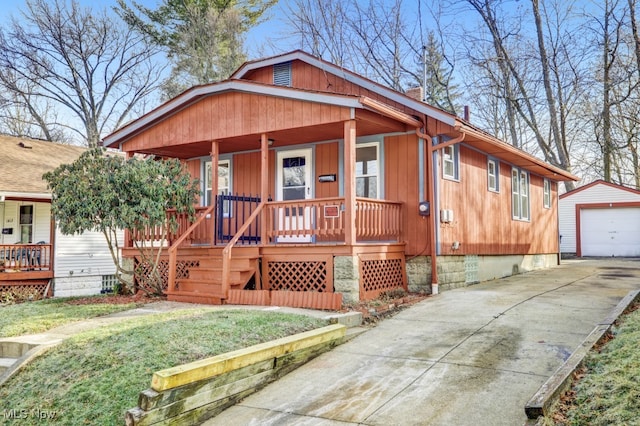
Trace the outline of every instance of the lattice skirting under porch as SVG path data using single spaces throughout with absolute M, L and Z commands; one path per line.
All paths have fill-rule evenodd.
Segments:
M 3 282 L 0 285 L 0 301 L 7 293 L 17 298 L 24 299 L 28 299 L 32 298 L 36 299 L 48 297 L 51 297 L 53 293 L 52 288 L 49 284 L 49 280 L 31 280 Z
M 407 283 L 405 261 L 405 257 L 403 253 L 375 253 L 371 254 L 359 254 L 360 274 L 360 300 L 368 300 L 376 298 L 382 293 L 398 289 L 402 289 L 407 290 Z
M 148 262 L 142 262 L 139 257 L 135 257 L 135 277 L 136 285 L 141 284 L 148 280 L 151 273 L 152 267 Z M 182 260 L 178 259 L 176 267 L 176 279 L 189 278 L 189 269 L 194 268 L 199 266 L 199 260 Z M 158 269 L 163 283 L 163 290 L 168 289 L 168 277 L 169 263 L 167 259 L 161 259 L 158 265 Z
M 266 290 L 278 290 L 297 291 L 301 292 L 308 291 L 313 291 L 323 293 L 329 293 L 334 291 L 333 284 L 333 255 L 328 255 L 319 254 L 317 255 L 265 255 L 262 262 L 262 276 L 264 281 L 263 285 Z

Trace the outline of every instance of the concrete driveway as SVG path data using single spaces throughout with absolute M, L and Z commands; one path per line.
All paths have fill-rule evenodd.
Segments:
M 522 425 L 527 422 L 523 406 L 592 330 L 629 291 L 640 288 L 640 260 L 605 259 L 565 261 L 557 267 L 445 292 L 409 308 L 334 350 L 319 357 L 205 423 L 209 425 L 483 425 Z

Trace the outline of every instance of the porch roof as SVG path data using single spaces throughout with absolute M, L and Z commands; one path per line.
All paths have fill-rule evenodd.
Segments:
M 358 122 L 358 135 L 403 132 L 417 128 L 422 125 L 418 119 L 375 100 L 362 96 L 333 94 L 238 80 L 227 80 L 222 82 L 194 87 L 104 138 L 104 145 L 126 151 L 185 158 L 207 155 L 210 149 L 212 139 L 220 142 L 220 153 L 258 149 L 260 133 L 266 133 L 280 146 L 323 140 L 342 139 L 344 130 L 342 124 L 345 120 L 354 119 Z
M 72 163 L 87 149 L 81 147 L 44 141 L 0 135 L 0 195 L 0 199 L 40 199 L 47 200 L 51 198 L 50 192 L 47 187 L 47 183 L 42 178 L 43 174 L 54 169 L 62 164 Z

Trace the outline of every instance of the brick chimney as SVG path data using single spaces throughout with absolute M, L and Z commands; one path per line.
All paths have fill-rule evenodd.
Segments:
M 423 88 L 420 86 L 416 87 L 414 87 L 406 90 L 405 95 L 409 96 L 411 98 L 422 102 L 424 98 Z

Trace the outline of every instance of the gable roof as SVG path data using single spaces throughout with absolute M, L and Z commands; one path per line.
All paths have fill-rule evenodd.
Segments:
M 37 140 L 0 135 L 0 192 L 0 196 L 20 198 L 35 198 L 50 199 L 50 191 L 47 187 L 47 183 L 42 178 L 43 174 L 54 169 L 60 165 L 70 163 L 76 160 L 87 149 L 81 147 Z
M 313 56 L 301 50 L 296 50 L 291 52 L 266 58 L 246 62 L 236 71 L 231 75 L 230 79 L 240 79 L 252 70 L 295 60 L 299 60 L 327 72 L 337 76 L 357 85 L 372 91 L 394 101 L 405 105 L 417 111 L 451 126 L 455 125 L 456 117 L 450 113 L 410 97 L 404 94 L 375 82 L 367 78 L 334 64 Z
M 324 103 L 351 108 L 361 108 L 371 110 L 405 123 L 415 126 L 421 125 L 420 121 L 411 116 L 372 99 L 362 96 L 323 92 L 273 85 L 243 80 L 225 80 L 225 81 L 197 86 L 191 88 L 174 98 L 162 104 L 158 107 L 139 118 L 127 124 L 104 138 L 102 143 L 107 147 L 120 148 L 121 144 L 128 138 L 133 136 L 148 126 L 181 110 L 210 95 L 232 92 L 249 93 L 320 103 Z
M 581 192 L 597 186 L 601 185 L 627 192 L 632 193 L 630 194 L 640 195 L 640 190 L 638 190 L 621 185 L 609 182 L 600 179 L 583 186 L 582 186 L 564 194 L 560 195 L 559 199 L 563 199 Z
M 252 61 L 246 62 L 227 80 L 221 82 L 196 86 L 171 99 L 138 119 L 127 124 L 103 139 L 104 146 L 121 149 L 123 143 L 146 129 L 192 105 L 208 96 L 232 92 L 255 94 L 348 107 L 354 110 L 363 109 L 372 111 L 418 129 L 424 126 L 422 119 L 430 118 L 448 125 L 457 132 L 463 132 L 466 136 L 464 143 L 490 155 L 554 181 L 580 180 L 576 176 L 558 167 L 551 165 L 540 159 L 498 139 L 456 116 L 377 83 L 334 64 L 325 61 L 300 50 Z M 368 97 L 312 90 L 262 83 L 242 78 L 254 70 L 287 62 L 298 60 L 344 79 L 349 82 L 406 107 L 416 113 L 418 117 L 412 116 L 384 103 Z

